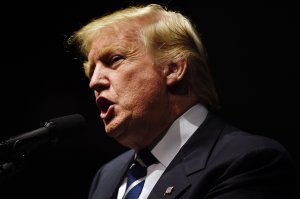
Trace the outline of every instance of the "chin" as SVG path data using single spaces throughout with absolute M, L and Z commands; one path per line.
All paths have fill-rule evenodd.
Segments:
M 114 138 L 120 137 L 119 136 L 123 133 L 119 132 L 121 131 L 114 128 L 109 127 L 105 127 L 106 134 Z
M 106 134 L 112 137 L 117 140 L 121 137 L 123 137 L 126 132 L 124 126 L 119 123 L 114 123 L 113 121 L 111 122 L 110 123 L 105 125 L 105 128 Z
M 117 129 L 113 129 L 111 128 L 106 130 L 107 135 L 108 135 L 118 142 L 120 144 L 123 146 L 128 147 L 134 149 L 138 148 L 139 147 L 135 145 L 137 144 L 133 136 L 135 135 L 131 133 L 129 133 L 130 131 L 122 129 L 122 128 Z

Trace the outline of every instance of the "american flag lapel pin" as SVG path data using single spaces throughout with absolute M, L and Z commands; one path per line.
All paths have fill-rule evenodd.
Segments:
M 164 195 L 169 195 L 173 192 L 174 188 L 173 186 L 169 186 L 171 187 L 167 187 L 167 189 L 165 191 Z

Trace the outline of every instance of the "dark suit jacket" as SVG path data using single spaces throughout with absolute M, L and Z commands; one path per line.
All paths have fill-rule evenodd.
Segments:
M 294 184 L 293 176 L 295 175 L 289 154 L 278 142 L 268 138 L 243 132 L 218 118 L 209 114 L 204 122 L 186 143 L 172 161 L 154 187 L 148 198 L 154 199 L 161 198 L 210 199 L 210 198 L 221 199 L 261 199 L 292 198 L 292 191 Z M 111 161 L 100 168 L 95 177 L 90 190 L 89 199 L 107 199 L 116 198 L 119 187 L 134 156 L 134 150 L 129 150 Z M 173 191 L 169 194 L 165 194 L 167 187 L 173 187 Z

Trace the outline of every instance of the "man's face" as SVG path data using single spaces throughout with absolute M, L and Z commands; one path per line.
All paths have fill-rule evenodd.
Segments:
M 113 137 L 123 145 L 133 148 L 141 148 L 148 145 L 167 128 L 168 104 L 168 99 L 167 88 L 161 67 L 155 66 L 153 59 L 146 51 L 145 47 L 134 36 L 130 36 L 126 27 L 118 26 L 120 27 L 107 28 L 102 31 L 93 42 L 88 56 L 90 73 L 90 88 L 94 91 L 98 108 L 100 112 L 100 116 L 104 123 L 107 134 Z

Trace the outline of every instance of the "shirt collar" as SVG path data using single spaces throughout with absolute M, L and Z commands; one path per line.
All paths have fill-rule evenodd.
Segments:
M 167 167 L 180 149 L 192 135 L 196 131 L 206 118 L 208 111 L 204 106 L 200 104 L 196 104 L 188 110 L 185 113 L 175 120 L 167 132 L 157 144 L 151 151 L 152 153 L 158 160 L 163 166 Z

